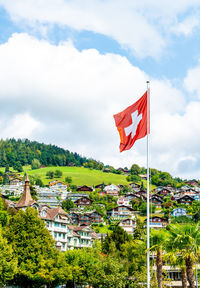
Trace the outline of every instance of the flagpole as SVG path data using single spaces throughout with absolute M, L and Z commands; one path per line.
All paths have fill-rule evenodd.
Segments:
M 150 117 L 149 112 L 150 112 L 149 105 L 150 100 L 149 89 L 150 83 L 149 81 L 145 82 L 147 83 L 147 288 L 150 288 L 150 250 L 149 252 L 150 246 L 150 237 L 149 212 L 149 115 Z

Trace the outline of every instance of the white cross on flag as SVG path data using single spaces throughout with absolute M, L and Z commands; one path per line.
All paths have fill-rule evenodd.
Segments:
M 145 137 L 147 134 L 147 90 L 144 95 L 136 102 L 132 105 L 127 108 L 123 111 L 119 113 L 114 115 L 115 123 L 119 133 L 120 137 L 120 152 L 125 151 L 123 150 L 128 150 L 132 147 L 136 140 Z

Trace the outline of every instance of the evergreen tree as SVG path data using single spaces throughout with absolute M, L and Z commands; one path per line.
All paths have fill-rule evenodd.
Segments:
M 18 272 L 15 276 L 15 283 L 21 285 L 24 287 L 31 287 L 34 283 L 38 285 L 47 284 L 49 285 L 54 282 L 58 283 L 62 280 L 67 279 L 71 275 L 67 263 L 65 266 L 66 271 L 63 271 L 62 265 L 63 260 L 60 255 L 58 250 L 54 246 L 54 241 L 48 230 L 46 229 L 45 224 L 38 216 L 38 212 L 32 208 L 27 208 L 26 211 L 20 210 L 16 215 L 12 217 L 5 234 L 9 244 L 12 244 L 15 256 L 18 260 Z

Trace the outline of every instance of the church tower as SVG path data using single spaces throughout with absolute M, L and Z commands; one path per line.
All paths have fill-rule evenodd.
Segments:
M 20 199 L 16 205 L 15 204 L 16 209 L 21 209 L 25 210 L 28 207 L 33 207 L 37 209 L 38 209 L 39 206 L 35 200 L 33 200 L 30 192 L 30 182 L 28 176 L 28 174 L 27 173 L 25 181 L 24 190 L 22 195 Z

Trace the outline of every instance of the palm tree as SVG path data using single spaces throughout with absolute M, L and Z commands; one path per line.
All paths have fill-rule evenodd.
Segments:
M 173 251 L 171 245 L 171 243 L 167 241 L 165 248 L 166 248 L 166 253 L 163 258 L 164 258 L 164 260 L 171 264 L 173 266 L 179 266 L 181 270 L 182 288 L 187 288 L 187 279 L 186 266 L 185 261 L 182 256 L 181 254 L 177 254 L 176 251 Z
M 162 257 L 163 251 L 167 238 L 167 231 L 162 229 L 157 230 L 153 229 L 151 231 L 151 245 L 150 250 L 155 251 L 156 251 L 157 255 L 156 258 L 157 274 L 157 278 L 158 288 L 162 288 L 162 270 L 163 262 Z
M 191 288 L 195 288 L 195 281 L 193 268 L 194 264 L 198 259 L 199 254 L 200 250 L 199 246 L 200 244 L 200 226 L 198 223 L 193 225 L 189 224 L 178 224 L 170 225 L 169 228 L 169 237 L 167 243 L 168 241 L 168 248 L 171 247 L 171 250 L 175 252 L 180 257 L 182 257 L 182 260 L 185 261 L 187 276 L 190 287 Z

